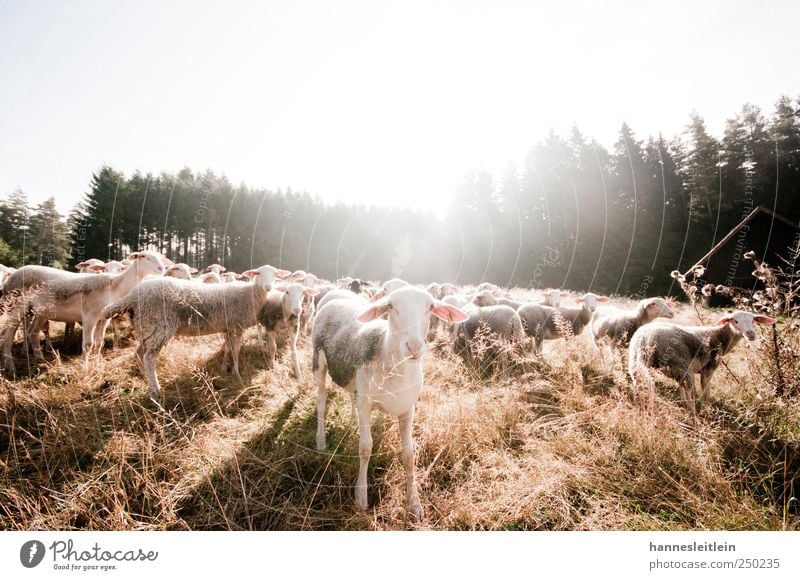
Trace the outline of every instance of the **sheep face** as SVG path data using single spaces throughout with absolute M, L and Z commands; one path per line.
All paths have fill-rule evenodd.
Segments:
M 560 307 L 560 301 L 561 297 L 569 296 L 567 292 L 563 292 L 557 289 L 554 290 L 548 290 L 543 293 L 544 299 L 544 304 L 552 307 L 556 308 Z
M 776 320 L 768 316 L 755 314 L 741 311 L 737 311 L 721 318 L 716 324 L 720 326 L 729 325 L 734 333 L 743 335 L 750 342 L 755 341 L 757 337 L 755 330 L 755 324 L 762 324 L 767 325 L 774 324 Z
M 215 272 L 218 274 L 220 274 L 228 270 L 223 266 L 219 264 L 210 264 L 205 270 L 205 272 Z
M 593 313 L 596 309 L 599 302 L 607 302 L 611 299 L 605 296 L 599 296 L 593 293 L 586 293 L 583 297 L 575 299 L 575 302 L 584 304 L 589 311 Z
M 285 293 L 283 301 L 284 313 L 287 315 L 299 316 L 301 314 L 304 295 L 313 296 L 319 294 L 318 290 L 312 288 L 308 288 L 298 283 L 293 283 L 286 286 L 276 288 Z
M 112 260 L 104 264 L 106 272 L 111 273 L 121 273 L 128 267 L 120 261 Z
M 369 322 L 388 312 L 388 321 L 391 332 L 399 346 L 401 356 L 415 360 L 421 358 L 425 351 L 425 339 L 432 314 L 448 322 L 462 322 L 469 317 L 456 307 L 437 301 L 425 291 L 409 286 L 395 291 L 370 307 L 357 318 L 360 322 Z
M 149 251 L 134 252 L 127 257 L 132 263 L 131 268 L 135 268 L 138 274 L 143 277 L 149 274 L 157 276 L 163 275 L 166 269 L 162 258 L 158 253 Z
M 92 258 L 81 262 L 75 265 L 76 269 L 81 273 L 85 273 L 102 272 L 106 270 L 105 263 L 101 260 Z
M 275 268 L 268 265 L 264 265 L 259 268 L 250 270 L 244 272 L 243 275 L 257 283 L 262 285 L 267 291 L 271 290 L 274 282 L 275 278 L 287 278 L 291 273 L 285 270 Z
M 192 273 L 196 273 L 198 269 L 189 267 L 186 263 L 178 263 L 171 266 L 166 270 L 165 276 L 175 277 L 175 278 L 187 280 L 191 280 L 192 276 Z
M 660 298 L 653 298 L 646 301 L 645 307 L 651 320 L 659 317 L 674 318 L 675 314 L 673 309 L 676 305 L 674 302 Z
M 396 278 L 388 281 L 384 283 L 382 287 L 371 297 L 370 301 L 374 302 L 379 300 L 397 290 L 404 287 L 409 285 L 406 281 Z

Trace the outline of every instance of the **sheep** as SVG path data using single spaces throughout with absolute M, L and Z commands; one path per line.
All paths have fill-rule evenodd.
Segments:
M 75 265 L 75 268 L 81 273 L 88 273 L 104 271 L 105 267 L 105 263 L 101 260 L 95 258 L 91 258 L 83 261 Z
M 433 297 L 440 300 L 441 285 L 435 282 L 433 282 L 426 287 L 426 291 Z
M 475 364 L 482 370 L 487 370 L 491 366 L 498 366 L 501 373 L 505 372 L 509 367 L 508 357 L 509 353 L 522 354 L 525 335 L 520 317 L 515 310 L 507 306 L 499 305 L 481 307 L 470 305 L 463 311 L 469 315 L 466 321 L 458 324 L 455 332 L 454 351 L 462 356 L 468 364 Z
M 115 260 L 111 260 L 104 264 L 105 270 L 103 271 L 110 273 L 121 273 L 128 267 L 120 261 Z
M 199 279 L 201 283 L 210 284 L 221 284 L 223 281 L 219 274 L 215 271 L 209 271 L 211 272 L 204 273 Z
M 591 321 L 593 315 L 596 310 L 598 303 L 604 303 L 610 300 L 607 296 L 602 296 L 589 292 L 573 301 L 582 305 L 578 308 L 566 307 L 558 307 L 558 312 L 571 327 L 572 336 L 578 336 Z
M 415 454 L 412 430 L 416 402 L 423 387 L 422 357 L 426 349 L 425 336 L 431 315 L 452 323 L 464 321 L 468 317 L 460 310 L 436 300 L 423 290 L 408 286 L 397 289 L 377 302 L 371 303 L 356 295 L 330 301 L 320 308 L 312 330 L 312 369 L 317 387 L 317 423 L 316 446 L 321 451 L 327 447 L 324 422 L 326 401 L 326 374 L 330 375 L 333 382 L 350 392 L 359 429 L 359 472 L 355 490 L 355 500 L 358 507 L 367 509 L 367 471 L 372 449 L 371 414 L 374 407 L 398 418 L 402 447 L 401 456 L 405 470 L 406 498 L 411 515 L 418 519 L 422 517 L 422 508 L 417 490 L 414 470 Z
M 300 379 L 300 369 L 297 352 L 297 340 L 300 329 L 300 323 L 304 300 L 306 296 L 312 297 L 320 292 L 315 289 L 306 287 L 297 283 L 293 283 L 286 286 L 276 288 L 269 292 L 266 302 L 259 314 L 259 320 L 264 327 L 267 335 L 268 347 L 267 353 L 270 358 L 270 368 L 274 367 L 277 348 L 276 337 L 277 333 L 288 333 L 290 340 L 291 352 L 294 378 Z
M 655 369 L 678 382 L 682 401 L 689 413 L 692 424 L 696 424 L 695 393 L 695 374 L 700 373 L 701 407 L 708 404 L 710 382 L 723 357 L 735 347 L 743 336 L 750 342 L 756 340 L 755 323 L 767 325 L 777 322 L 772 317 L 740 311 L 724 315 L 714 326 L 684 326 L 663 322 L 659 322 L 640 327 L 634 334 L 630 342 L 628 368 L 635 390 L 640 389 L 642 382 L 652 382 L 648 369 Z M 651 387 L 651 405 L 654 393 Z
M 239 281 L 243 280 L 240 274 L 232 271 L 226 271 L 220 275 L 222 282 L 227 283 Z
M 370 299 L 370 301 L 376 301 L 380 299 L 394 291 L 398 289 L 409 285 L 409 283 L 403 280 L 398 278 L 394 278 L 382 284 L 376 293 L 374 293 Z
M 220 275 L 224 272 L 226 272 L 227 268 L 219 264 L 215 263 L 210 265 L 206 267 L 205 272 L 214 272 Z
M 249 270 L 243 274 L 252 279 L 250 283 L 208 284 L 198 284 L 173 278 L 148 279 L 132 292 L 103 310 L 102 317 L 108 319 L 129 313 L 140 341 L 135 356 L 137 364 L 148 380 L 150 396 L 155 400 L 162 392 L 156 373 L 156 357 L 173 335 L 195 336 L 222 333 L 226 335 L 223 347 L 223 369 L 227 369 L 231 358 L 234 375 L 241 379 L 238 362 L 242 332 L 260 321 L 258 316 L 266 301 L 275 277 L 282 278 L 288 276 L 289 272 L 266 265 L 254 270 Z
M 641 299 L 634 309 L 622 309 L 614 307 L 607 307 L 596 310 L 591 321 L 591 329 L 595 344 L 599 346 L 600 341 L 609 340 L 618 347 L 626 347 L 635 331 L 640 327 L 651 322 L 659 317 L 673 318 L 675 313 L 673 309 L 676 305 L 673 301 L 660 298 Z
M 355 278 L 350 281 L 347 287 L 350 291 L 356 294 L 361 294 L 368 283 L 359 278 Z
M 471 303 L 475 305 L 480 307 L 493 306 L 497 305 L 497 300 L 494 295 L 492 291 L 487 290 L 483 290 L 475 293 L 471 299 Z
M 558 323 L 560 315 L 558 309 L 541 303 L 529 302 L 521 306 L 516 310 L 521 320 L 525 334 L 532 339 L 531 345 L 535 353 L 541 353 L 544 340 L 555 339 L 559 338 L 561 334 L 558 327 Z
M 195 268 L 191 267 L 187 264 L 183 263 L 176 263 L 168 268 L 164 275 L 167 277 L 173 277 L 185 280 L 193 280 L 192 275 L 199 271 Z
M 87 368 L 91 354 L 99 354 L 107 321 L 101 316 L 102 309 L 110 303 L 128 294 L 142 279 L 151 274 L 162 276 L 165 268 L 161 256 L 154 252 L 144 251 L 129 255 L 134 264 L 120 274 L 79 274 L 42 267 L 28 266 L 20 269 L 15 275 L 19 275 L 21 289 L 25 289 L 25 279 L 31 273 L 40 280 L 36 287 L 30 287 L 11 317 L 2 337 L 5 360 L 10 370 L 15 370 L 11 350 L 14 335 L 19 324 L 26 315 L 33 314 L 26 333 L 36 358 L 43 359 L 38 337 L 43 325 L 49 320 L 65 322 L 80 322 L 84 329 L 82 345 L 84 364 Z

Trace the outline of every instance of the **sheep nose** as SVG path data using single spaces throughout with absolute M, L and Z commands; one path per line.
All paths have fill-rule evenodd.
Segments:
M 421 341 L 415 340 L 413 341 L 408 341 L 404 344 L 408 350 L 410 354 L 411 358 L 416 359 L 421 356 L 422 350 L 423 345 Z
M 751 341 L 754 341 L 756 338 L 756 333 L 753 331 L 749 331 L 745 333 L 746 338 Z
M 296 316 L 299 316 L 300 312 L 300 308 L 298 307 L 296 307 L 292 309 L 292 313 Z

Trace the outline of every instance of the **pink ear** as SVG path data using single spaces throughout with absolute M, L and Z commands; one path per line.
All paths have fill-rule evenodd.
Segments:
M 79 263 L 74 266 L 78 269 L 84 268 L 87 265 L 85 261 Z
M 134 260 L 138 259 L 142 257 L 142 254 L 138 252 L 137 252 L 130 254 L 128 257 L 129 260 Z
M 753 320 L 757 323 L 767 325 L 775 324 L 777 322 L 774 318 L 764 315 L 756 315 Z
M 390 307 L 388 302 L 383 302 L 377 303 L 370 307 L 360 315 L 357 318 L 358 321 L 364 323 L 374 320 L 389 311 Z
M 257 275 L 259 274 L 258 270 L 251 270 L 253 269 L 243 272 L 243 275 L 247 277 L 248 278 L 252 278 Z
M 468 319 L 468 315 L 459 309 L 453 306 L 439 302 L 437 302 L 432 309 L 432 313 L 439 318 L 450 323 L 455 323 L 462 322 Z
M 303 292 L 307 295 L 313 296 L 319 294 L 319 290 L 314 289 L 310 288 L 306 288 Z
M 175 263 L 171 260 L 168 258 L 164 256 L 160 256 L 162 261 L 165 265 L 170 267 L 175 265 Z
M 584 298 L 580 297 L 576 298 L 573 300 L 577 303 L 582 303 L 586 300 Z
M 385 289 L 381 288 L 375 295 L 370 298 L 370 302 L 375 302 L 379 300 L 384 297 L 386 293 Z
M 102 272 L 106 270 L 106 269 L 105 265 L 89 265 L 87 269 L 92 272 Z
M 733 318 L 729 316 L 726 316 L 722 318 L 715 324 L 719 326 L 724 326 L 731 322 Z
M 291 272 L 281 269 L 279 269 L 274 272 L 275 277 L 280 278 L 286 278 L 286 277 L 291 275 Z
M 291 279 L 294 283 L 295 282 L 305 277 L 305 275 L 297 273 L 298 274 L 293 274 Z
M 561 297 L 565 297 L 569 296 L 569 293 L 565 291 L 563 293 L 562 291 L 560 295 Z
M 599 302 L 606 302 L 610 301 L 610 298 L 606 296 L 601 296 L 597 298 L 598 303 Z
M 189 269 L 190 273 L 194 274 L 198 272 L 198 269 L 193 267 L 190 267 Z
M 671 308 L 675 308 L 676 307 L 676 303 L 670 300 L 667 300 L 666 303 L 667 306 Z

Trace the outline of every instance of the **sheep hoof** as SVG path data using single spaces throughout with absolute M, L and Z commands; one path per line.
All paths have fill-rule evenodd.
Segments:
M 355 495 L 355 503 L 358 508 L 362 510 L 367 510 L 368 508 L 367 491 L 366 486 L 356 486 Z

